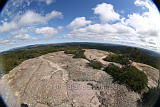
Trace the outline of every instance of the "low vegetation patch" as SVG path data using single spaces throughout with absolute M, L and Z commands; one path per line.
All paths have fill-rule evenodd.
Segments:
M 64 50 L 65 52 L 63 53 L 68 54 L 73 54 L 75 56 L 72 58 L 84 58 L 85 60 L 86 56 L 84 54 L 85 50 L 84 50 L 80 48 L 69 48 Z
M 104 66 L 103 65 L 101 62 L 97 61 L 90 61 L 89 66 L 95 69 L 100 69 Z
M 138 70 L 138 69 L 133 66 L 125 66 L 121 68 L 118 67 L 118 66 L 111 64 L 109 65 L 107 65 L 109 66 L 105 68 L 104 71 L 111 75 L 113 77 L 114 81 L 118 82 L 120 84 L 125 84 L 130 87 L 130 89 L 136 92 L 139 92 L 147 86 L 148 82 L 147 76 L 142 72 Z
M 105 61 L 114 62 L 124 65 L 129 65 L 130 63 L 129 58 L 124 55 L 114 54 L 112 54 L 108 56 L 103 59 Z

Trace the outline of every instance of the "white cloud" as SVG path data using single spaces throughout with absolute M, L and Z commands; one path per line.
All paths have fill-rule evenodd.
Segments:
M 149 47 L 160 47 L 159 40 L 160 42 L 160 20 L 159 22 L 160 17 L 159 13 L 155 5 L 148 0 L 143 0 L 145 1 L 140 0 L 136 0 L 135 2 L 135 6 L 139 6 L 146 9 L 141 9 L 145 12 L 137 13 L 133 13 L 128 15 L 128 17 L 123 17 L 120 19 L 120 15 L 113 10 L 113 6 L 109 4 L 103 3 L 96 6 L 98 7 L 94 8 L 94 14 L 98 14 L 99 15 L 102 22 L 107 22 L 105 23 L 88 25 L 82 28 L 73 29 L 70 34 L 65 35 L 64 38 L 78 38 L 92 40 L 102 40 L 111 42 L 112 41 L 116 41 L 121 43 L 134 44 L 138 44 Z M 108 22 L 112 21 L 116 21 L 114 20 L 119 20 L 119 21 L 114 24 L 109 24 Z M 113 17 L 113 16 L 117 16 L 118 17 Z
M 127 26 L 120 23 L 115 23 L 117 24 L 95 24 L 87 26 L 83 28 L 75 29 L 68 35 L 65 35 L 65 38 L 82 38 L 89 39 L 102 40 L 114 41 L 121 40 L 123 41 L 128 40 L 138 40 L 136 31 L 130 27 Z
M 26 40 L 36 40 L 36 38 L 31 36 L 32 35 L 26 34 L 20 34 L 22 35 L 17 35 L 16 34 L 15 39 Z
M 18 35 L 27 33 L 33 30 L 34 29 L 29 29 L 25 28 L 27 29 L 22 29 L 11 32 L 9 33 L 12 35 Z
M 10 42 L 10 40 L 6 39 L 1 39 L 0 37 L 0 44 L 5 44 Z
M 61 12 L 57 11 L 53 11 L 50 13 L 46 14 L 45 19 L 47 21 L 48 21 L 54 18 L 63 18 L 63 16 Z
M 22 14 L 20 13 L 24 11 L 19 8 L 23 8 L 23 9 L 29 6 L 30 6 L 31 3 L 35 1 L 36 0 L 9 0 L 6 4 L 1 14 L 1 16 L 8 19 L 11 19 L 16 15 Z
M 47 14 L 44 16 L 41 15 L 30 10 L 28 11 L 24 14 L 20 16 L 16 19 L 11 21 L 12 22 L 8 22 L 2 23 L 4 24 L 0 26 L 0 33 L 3 33 L 13 30 L 20 28 L 24 26 L 26 26 L 34 24 L 44 24 L 48 23 L 49 20 L 59 17 L 61 18 L 62 17 L 62 13 L 57 11 L 52 11 L 52 12 Z
M 58 26 L 57 29 L 59 31 L 63 30 L 65 28 L 62 26 Z
M 30 10 L 26 12 L 20 19 L 19 23 L 23 25 L 27 25 L 25 24 L 29 25 L 27 24 L 41 23 L 43 24 L 48 22 L 50 20 L 58 17 L 62 17 L 62 13 L 57 11 L 52 11 L 52 12 L 45 15 L 46 16 L 41 16 L 41 15 Z
M 92 9 L 94 10 L 94 14 L 100 15 L 99 16 L 100 20 L 105 23 L 106 22 L 118 20 L 120 20 L 120 15 L 114 11 L 113 6 L 114 5 L 103 3 L 101 4 L 99 4 L 95 7 L 97 8 Z
M 159 32 L 160 30 L 159 23 L 155 22 L 156 20 L 150 18 L 150 16 L 144 16 L 139 14 L 135 14 L 135 13 L 131 15 L 129 15 L 129 19 L 126 20 L 126 23 L 130 26 L 131 26 L 136 29 L 137 33 L 144 37 L 149 37 L 147 36 L 151 37 L 154 36 L 158 36 L 160 32 Z
M 57 34 L 58 33 L 58 29 L 57 29 L 50 27 L 44 27 L 40 28 L 37 28 L 35 32 L 36 34 L 40 34 L 47 38 L 49 38 Z
M 2 23 L 4 24 L 0 26 L 0 33 L 5 33 L 12 30 L 17 29 L 19 26 L 14 22 L 9 22 L 11 23 L 4 22 L 6 23 Z
M 133 27 L 139 35 L 139 38 L 143 41 L 148 43 L 151 44 L 155 43 L 157 45 L 160 43 L 158 42 L 160 37 L 160 21 L 159 23 L 160 16 L 158 11 L 155 5 L 148 0 L 143 1 L 141 0 L 136 0 L 135 3 L 136 6 L 139 6 L 143 8 L 146 8 L 148 11 L 141 13 L 143 14 L 135 13 L 128 15 L 128 18 L 125 23 L 129 26 Z
M 150 2 L 149 4 L 150 0 L 135 0 L 134 4 L 137 6 L 141 6 L 143 9 L 146 8 L 150 8 Z
M 3 19 L 7 18 L 7 20 L 12 20 L 15 16 L 20 15 L 21 15 L 26 12 L 26 10 L 30 9 L 31 10 L 35 10 L 35 9 L 37 10 L 38 8 L 38 11 L 42 9 L 39 9 L 43 6 L 46 6 L 46 4 L 49 5 L 53 3 L 54 2 L 56 1 L 54 0 L 9 0 L 6 4 L 2 12 L 1 13 L 2 20 Z M 37 6 L 31 6 L 33 5 L 39 5 Z
M 139 0 L 135 0 L 134 4 L 138 6 L 143 6 L 147 3 L 145 1 Z
M 86 20 L 86 18 L 84 17 L 78 17 L 74 19 L 67 27 L 67 28 L 72 29 L 81 28 L 79 27 L 84 27 L 86 25 L 91 23 L 91 21 L 90 20 Z
M 18 23 L 21 25 L 29 24 L 38 23 L 46 23 L 47 19 L 46 21 L 46 17 L 41 16 L 41 15 L 30 10 L 28 11 L 23 15 L 21 17 Z
M 3 50 L 4 46 L 11 45 L 15 44 L 14 43 L 13 39 L 12 41 L 10 37 L 6 37 L 4 38 L 0 38 L 0 46 L 2 46 L 2 48 Z M 0 48 L 1 48 L 1 47 L 0 47 Z
M 54 2 L 56 1 L 54 0 L 39 0 L 37 1 L 44 2 L 48 5 L 49 5 Z

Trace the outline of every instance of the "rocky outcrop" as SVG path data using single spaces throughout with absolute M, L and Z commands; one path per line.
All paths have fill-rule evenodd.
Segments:
M 9 107 L 18 107 L 21 103 L 26 104 L 30 107 L 89 107 L 136 107 L 138 102 L 136 101 L 140 99 L 140 95 L 134 92 L 129 90 L 126 86 L 117 84 L 112 82 L 113 81 L 112 77 L 103 71 L 94 69 L 88 66 L 89 61 L 85 59 L 74 59 L 72 54 L 64 54 L 64 51 L 57 52 L 48 54 L 32 59 L 27 60 L 11 71 L 0 80 L 0 91 L 3 97 L 8 104 Z M 106 62 L 102 60 L 105 57 L 110 53 L 102 51 L 89 49 L 85 51 L 86 57 L 90 60 L 94 59 L 99 61 L 103 63 L 103 64 L 107 66 L 109 62 Z M 155 77 L 149 73 L 151 79 L 155 80 Z
M 155 68 L 145 64 L 134 62 L 133 61 L 132 65 L 139 69 L 139 70 L 143 72 L 147 75 L 148 79 L 148 88 L 153 88 L 158 86 L 158 84 L 159 78 L 160 80 L 159 73 L 160 73 L 158 69 L 155 69 Z

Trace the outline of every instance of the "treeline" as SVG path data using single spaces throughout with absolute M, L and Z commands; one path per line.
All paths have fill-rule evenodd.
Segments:
M 142 51 L 137 48 L 135 48 L 127 47 L 126 49 L 126 53 L 125 54 L 129 59 L 133 61 L 138 62 L 149 65 L 158 69 L 160 69 L 159 66 L 160 68 L 160 59 L 159 58 L 157 59 L 153 58 L 156 56 L 152 57 L 151 55 L 154 53 L 151 53 L 149 54 L 144 51 Z
M 72 58 L 85 58 L 84 52 L 85 51 L 80 48 L 67 47 L 57 46 L 49 46 L 44 48 L 38 49 L 37 48 L 35 49 L 24 50 L 18 51 L 13 51 L 9 53 L 5 54 L 1 54 L 1 60 L 3 73 L 5 74 L 9 73 L 10 69 L 11 70 L 20 64 L 25 60 L 33 58 L 49 53 L 61 51 L 65 51 L 66 54 L 74 54 L 74 57 Z
M 145 64 L 149 65 L 156 68 L 160 70 L 160 60 L 158 57 L 157 59 L 151 56 L 152 54 L 152 52 L 149 56 L 149 54 L 142 51 L 137 48 L 126 47 L 125 53 L 124 51 L 122 52 L 116 52 L 116 54 L 109 55 L 109 56 L 103 59 L 106 61 L 119 63 L 123 65 L 127 65 L 131 63 L 130 62 L 129 60 Z
M 100 50 L 110 51 L 118 54 L 116 55 L 118 56 L 111 56 L 105 59 L 106 60 L 115 62 L 120 63 L 125 65 L 129 63 L 129 60 L 146 64 L 154 67 L 160 69 L 160 56 L 157 55 L 159 54 L 152 54 L 152 52 L 148 54 L 148 52 L 147 51 L 143 51 L 137 48 L 121 46 L 113 46 L 101 44 L 95 44 L 91 43 L 85 44 L 87 43 L 81 44 L 75 43 L 77 44 L 71 43 L 67 43 L 69 44 L 50 45 L 43 45 L 34 47 L 29 47 L 25 48 L 17 49 L 11 51 L 5 52 L 0 54 L 2 62 L 3 70 L 4 73 L 7 73 L 15 67 L 17 66 L 25 60 L 32 58 L 34 58 L 48 53 L 55 52 L 63 50 L 67 54 L 74 54 L 74 58 L 85 58 L 84 51 L 82 48 L 101 49 Z

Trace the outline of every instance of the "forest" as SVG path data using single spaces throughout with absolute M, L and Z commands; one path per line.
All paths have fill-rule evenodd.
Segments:
M 111 61 L 123 64 L 125 65 L 130 63 L 129 60 L 142 63 L 147 64 L 156 68 L 159 69 L 160 65 L 160 55 L 156 54 L 153 52 L 140 49 L 134 47 L 122 46 L 113 45 L 107 44 L 87 43 L 66 43 L 62 44 L 54 44 L 44 45 L 30 46 L 19 48 L 4 52 L 0 53 L 0 57 L 3 73 L 7 74 L 8 72 L 23 62 L 23 61 L 28 59 L 37 57 L 48 53 L 60 51 L 65 51 L 66 54 L 74 54 L 74 58 L 85 58 L 84 52 L 83 48 L 90 49 L 96 49 L 113 52 L 117 54 L 118 55 L 112 55 L 107 58 L 103 59 L 106 60 Z

